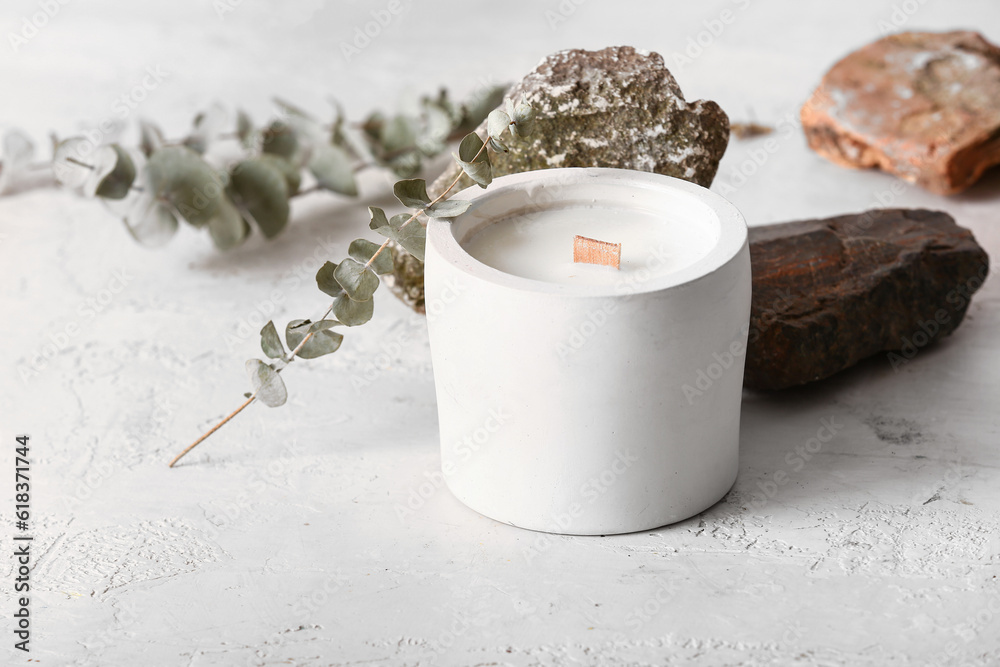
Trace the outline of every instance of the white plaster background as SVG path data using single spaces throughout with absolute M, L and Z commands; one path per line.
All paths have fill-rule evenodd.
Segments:
M 296 200 L 293 225 L 281 238 L 218 254 L 204 235 L 185 228 L 165 250 L 138 248 L 101 205 L 55 189 L 37 189 L 0 199 L 0 442 L 10 471 L 15 433 L 32 435 L 35 552 L 32 654 L 10 649 L 12 561 L 0 560 L 4 663 L 62 665 L 661 665 L 899 665 L 1000 663 L 1000 453 L 998 441 L 1000 286 L 991 275 L 958 332 L 895 372 L 882 357 L 816 386 L 777 396 L 745 395 L 740 478 L 726 500 L 692 520 L 659 530 L 609 538 L 543 536 L 495 523 L 466 509 L 442 489 L 402 522 L 395 510 L 437 467 L 435 408 L 425 326 L 382 289 L 371 325 L 349 334 L 339 354 L 289 369 L 290 405 L 275 411 L 256 405 L 173 471 L 165 466 L 172 455 L 241 400 L 244 359 L 259 353 L 254 337 L 232 346 L 225 340 L 273 289 L 282 292 L 275 320 L 319 315 L 325 301 L 312 286 L 315 258 L 337 258 L 365 227 L 365 204 L 389 201 L 386 178 L 368 174 L 357 202 L 321 194 Z M 111 115 L 113 102 L 155 65 L 171 74 L 136 111 L 179 135 L 197 110 L 218 99 L 264 118 L 275 93 L 322 114 L 327 96 L 336 96 L 353 116 L 446 83 L 460 96 L 484 79 L 516 80 L 546 54 L 561 48 L 631 44 L 672 56 L 727 7 L 737 18 L 690 65 L 672 68 L 688 99 L 715 98 L 734 118 L 776 123 L 799 107 L 826 68 L 847 51 L 876 38 L 897 5 L 916 9 L 905 28 L 975 27 L 1000 43 L 1000 8 L 994 2 L 655 2 L 585 1 L 553 28 L 545 11 L 559 12 L 560 2 L 414 2 L 361 53 L 346 63 L 339 46 L 387 2 L 242 3 L 220 18 L 210 1 L 155 3 L 102 0 L 70 2 L 16 54 L 6 38 L 38 4 L 5 2 L 0 30 L 1 121 L 21 126 L 39 141 Z M 753 224 L 864 210 L 896 182 L 885 174 L 845 171 L 813 155 L 795 132 L 730 197 Z M 905 186 L 892 204 L 947 209 L 996 257 L 1000 251 L 1000 176 L 995 172 L 966 194 L 945 199 Z M 38 376 L 22 383 L 15 369 L 71 321 L 81 330 Z M 842 425 L 833 441 L 798 472 L 784 458 L 815 435 L 824 418 Z M 107 286 L 117 270 L 131 279 L 103 312 L 90 316 L 79 307 Z M 758 483 L 785 469 L 790 481 L 760 510 L 747 506 Z M 764 144 L 733 141 L 714 188 Z M 352 382 L 383 349 L 392 359 L 360 392 Z M 12 474 L 4 473 L 0 523 L 11 533 Z

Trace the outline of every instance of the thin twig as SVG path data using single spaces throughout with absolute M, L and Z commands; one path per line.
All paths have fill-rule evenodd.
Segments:
M 228 415 L 217 424 L 201 436 L 173 459 L 169 464 L 171 468 L 183 457 L 189 452 L 223 426 L 247 407 L 256 399 L 256 392 L 254 392 L 242 405 Z

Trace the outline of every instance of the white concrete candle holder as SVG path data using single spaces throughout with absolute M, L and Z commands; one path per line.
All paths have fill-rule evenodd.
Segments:
M 736 208 L 718 195 L 689 182 L 655 174 L 613 169 L 553 169 L 500 177 L 486 190 L 470 188 L 454 196 L 474 201 L 470 210 L 452 221 L 431 220 L 428 226 L 425 290 L 439 416 L 444 479 L 456 497 L 472 509 L 504 523 L 535 530 L 582 535 L 632 532 L 669 524 L 701 512 L 724 496 L 736 479 L 743 364 L 750 308 L 751 279 L 746 224 Z M 572 263 L 574 234 L 621 245 L 621 268 Z

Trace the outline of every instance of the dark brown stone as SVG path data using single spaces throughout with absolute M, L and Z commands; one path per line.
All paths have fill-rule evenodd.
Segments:
M 969 230 L 959 227 L 947 213 L 927 210 L 885 209 L 865 213 L 750 228 L 749 236 L 753 278 L 753 294 L 744 386 L 754 389 L 781 389 L 823 379 L 881 352 L 900 350 L 900 364 L 917 350 L 948 335 L 961 323 L 973 292 L 980 287 L 988 271 L 988 257 Z

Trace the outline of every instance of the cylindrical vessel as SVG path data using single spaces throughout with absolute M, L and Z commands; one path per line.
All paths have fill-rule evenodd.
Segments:
M 471 187 L 453 198 L 473 200 L 470 210 L 452 221 L 431 219 L 427 232 L 425 296 L 439 416 L 443 475 L 453 494 L 469 507 L 498 521 L 533 530 L 581 535 L 623 533 L 653 528 L 688 518 L 717 502 L 731 487 L 737 475 L 740 407 L 751 292 L 750 262 L 745 221 L 733 205 L 705 188 L 671 177 L 635 171 L 589 168 L 534 171 L 499 178 L 486 190 Z M 542 217 L 545 211 L 566 209 L 653 212 L 667 220 L 700 226 L 708 242 L 703 251 L 676 270 L 639 272 L 615 285 L 561 284 L 504 273 L 475 259 L 462 246 L 487 225 Z

